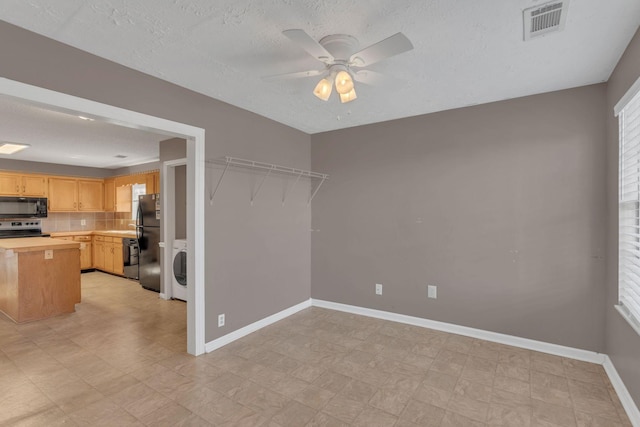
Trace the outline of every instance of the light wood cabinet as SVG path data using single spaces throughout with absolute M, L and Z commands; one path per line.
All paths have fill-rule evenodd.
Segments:
M 106 269 L 105 268 L 105 244 L 103 236 L 94 236 L 93 245 L 93 264 L 94 268 L 102 270 Z
M 10 196 L 19 195 L 20 191 L 20 179 L 19 175 L 11 174 L 6 174 L 2 173 L 4 174 L 0 174 L 0 194 Z
M 103 211 L 104 199 L 103 180 L 95 179 L 80 179 L 60 177 L 49 177 L 49 211 L 54 212 L 85 211 L 92 212 Z
M 56 177 L 49 177 L 49 211 L 53 212 L 60 211 L 78 211 L 78 205 L 77 179 Z
M 73 240 L 80 243 L 80 258 L 81 270 L 84 270 L 93 268 L 92 238 L 90 235 L 83 235 L 79 236 L 74 236 Z
M 104 211 L 108 212 L 112 212 L 116 210 L 116 195 L 115 178 L 109 178 L 104 180 Z
M 93 249 L 94 258 L 93 263 L 94 268 L 107 272 L 122 275 L 124 274 L 123 250 L 122 245 L 122 239 L 102 236 L 94 236 Z
M 123 261 L 123 257 L 122 238 L 112 238 L 112 242 L 105 242 L 105 271 L 119 275 L 123 275 L 124 271 Z
M 42 175 L 23 175 L 21 178 L 22 185 L 21 188 L 21 195 L 32 197 L 46 197 L 47 193 L 47 177 Z
M 153 173 L 154 187 L 154 193 L 159 193 L 161 192 L 160 183 L 160 176 L 159 171 L 157 171 Z
M 150 194 L 159 193 L 160 189 L 159 188 L 159 172 L 146 173 L 145 178 L 146 190 L 146 194 Z
M 121 186 L 116 188 L 116 212 L 132 212 L 132 188 L 129 184 L 125 186 Z
M 2 173 L 0 176 L 0 195 L 9 196 L 45 197 L 47 193 L 47 181 L 46 176 L 40 175 L 28 175 L 8 173 Z
M 95 212 L 104 210 L 104 187 L 103 180 L 90 180 L 80 179 L 77 181 L 78 191 L 78 211 L 84 211 Z

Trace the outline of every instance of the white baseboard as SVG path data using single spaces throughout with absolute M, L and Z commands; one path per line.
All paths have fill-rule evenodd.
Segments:
M 546 353 L 593 363 L 602 364 L 605 359 L 606 355 L 590 351 L 578 349 L 509 335 L 498 333 L 442 322 L 384 311 L 343 304 L 322 300 L 312 299 L 312 306 L 335 310 L 407 324 L 465 336 Z
M 640 427 L 640 411 L 616 370 L 609 356 L 605 356 L 603 366 L 631 422 L 634 427 Z
M 171 298 L 169 297 L 164 293 L 159 293 L 159 298 L 164 300 L 168 300 Z
M 245 336 L 267 326 L 294 314 L 304 309 L 311 307 L 311 299 L 309 299 L 272 315 L 241 328 L 205 344 L 205 352 L 209 352 L 213 351 Z

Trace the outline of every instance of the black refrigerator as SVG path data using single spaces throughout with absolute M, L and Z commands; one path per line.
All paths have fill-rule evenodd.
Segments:
M 136 227 L 139 250 L 139 281 L 143 288 L 151 290 L 156 292 L 160 292 L 160 251 L 159 247 L 160 237 L 160 194 L 139 195 L 137 214 Z

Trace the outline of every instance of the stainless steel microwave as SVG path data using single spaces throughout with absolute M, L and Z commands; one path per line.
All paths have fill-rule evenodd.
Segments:
M 47 198 L 27 197 L 4 197 L 0 196 L 0 218 L 47 218 Z

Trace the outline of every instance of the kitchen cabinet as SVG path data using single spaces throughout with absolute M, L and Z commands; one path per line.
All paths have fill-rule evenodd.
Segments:
M 93 268 L 92 238 L 91 235 L 84 235 L 80 236 L 73 236 L 73 240 L 80 243 L 80 260 L 81 270 L 85 270 Z
M 100 270 L 105 270 L 105 244 L 103 236 L 94 236 L 93 245 L 93 267 Z
M 145 174 L 146 194 L 150 194 L 159 193 L 160 191 L 159 175 L 159 171 L 156 171 Z
M 132 212 L 132 189 L 131 185 L 124 185 L 116 188 L 116 212 Z
M 95 268 L 103 271 L 120 275 L 124 275 L 124 267 L 122 245 L 122 238 L 98 236 L 94 236 L 93 249 L 94 258 L 93 260 L 93 264 Z
M 114 241 L 112 245 L 113 267 L 112 272 L 119 275 L 124 275 L 123 245 L 121 238 L 114 238 Z
M 77 211 L 78 204 L 77 179 L 56 177 L 49 177 L 49 211 L 53 212 L 60 211 Z
M 2 173 L 0 176 L 0 195 L 11 196 L 47 197 L 47 181 L 46 176 L 40 175 L 33 175 L 6 173 Z
M 49 211 L 54 212 L 85 211 L 94 212 L 103 210 L 104 200 L 103 180 L 94 179 L 80 179 L 60 177 L 49 177 Z
M 95 212 L 104 210 L 104 185 L 102 180 L 92 180 L 78 179 L 78 211 L 84 211 Z
M 116 195 L 115 178 L 109 178 L 104 180 L 104 211 L 110 212 L 116 211 Z

